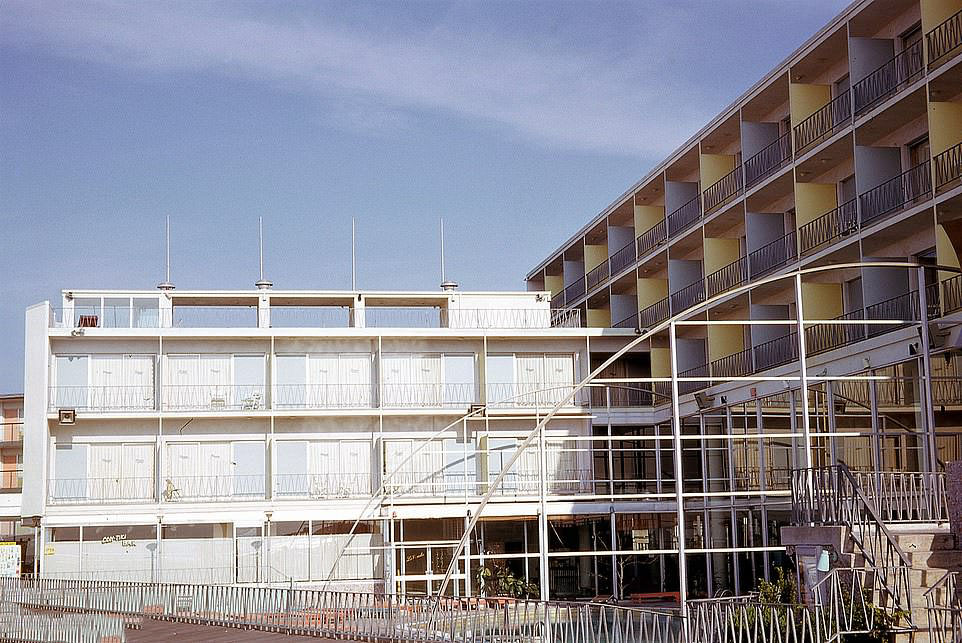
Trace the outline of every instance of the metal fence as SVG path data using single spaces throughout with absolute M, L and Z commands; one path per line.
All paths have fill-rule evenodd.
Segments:
M 97 581 L 4 578 L 0 580 L 0 602 L 30 608 L 53 609 L 146 618 L 215 626 L 242 627 L 256 630 L 343 639 L 390 641 L 458 641 L 481 643 L 536 641 L 546 643 L 681 643 L 685 634 L 677 611 L 630 608 L 602 604 L 552 602 L 498 598 L 447 598 L 301 589 L 207 585 L 128 583 Z
M 928 619 L 929 634 L 931 643 L 958 643 L 962 638 L 962 593 L 960 593 L 960 572 L 947 572 L 925 592 L 926 607 Z
M 0 607 L 0 641 L 24 641 L 50 643 L 122 643 L 126 640 L 124 618 L 103 613 L 89 614 L 60 613 L 48 611 L 33 611 L 25 609 L 19 605 L 5 600 Z

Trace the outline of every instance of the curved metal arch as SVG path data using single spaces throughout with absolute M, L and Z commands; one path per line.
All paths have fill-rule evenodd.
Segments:
M 495 479 L 488 484 L 488 489 L 474 511 L 462 537 L 451 556 L 451 561 L 435 597 L 427 627 L 433 626 L 442 597 L 467 542 L 489 501 L 509 471 L 550 420 L 586 386 L 599 376 L 601 372 L 633 348 L 690 315 L 707 309 L 719 301 L 732 295 L 749 291 L 759 286 L 783 280 L 799 280 L 801 276 L 853 268 L 864 268 L 869 267 L 914 269 L 925 268 L 962 274 L 962 269 L 950 266 L 924 265 L 917 262 L 882 261 L 878 262 L 853 262 L 798 269 L 765 277 L 723 292 L 674 315 L 650 328 L 640 331 L 638 335 L 592 371 L 563 399 L 556 404 L 531 430 Z M 673 377 L 673 397 L 677 397 L 677 377 Z M 797 324 L 803 324 L 805 319 L 796 319 Z M 680 427 L 674 426 L 673 431 L 678 432 Z M 672 424 L 677 423 L 677 414 Z M 676 356 L 672 350 L 672 361 Z

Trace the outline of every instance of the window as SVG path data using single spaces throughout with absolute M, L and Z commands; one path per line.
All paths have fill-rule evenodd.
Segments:
M 276 359 L 275 405 L 279 408 L 370 408 L 372 404 L 372 357 L 370 353 L 318 353 L 303 355 L 279 355 Z
M 87 408 L 88 357 L 84 355 L 57 355 L 55 359 L 55 371 L 54 378 L 56 383 L 54 404 L 58 408 Z
M 249 355 L 211 354 L 192 355 L 170 355 L 166 356 L 165 383 L 165 404 L 168 409 L 221 409 L 226 408 L 252 410 L 264 408 L 265 358 L 263 354 Z
M 56 444 L 54 454 L 54 477 L 51 493 L 53 500 L 75 500 L 87 498 L 87 445 L 79 444 Z
M 552 406 L 569 394 L 574 383 L 574 356 L 570 354 L 526 354 L 492 355 L 487 357 L 487 385 L 488 403 L 493 405 L 516 406 L 529 406 L 533 405 Z

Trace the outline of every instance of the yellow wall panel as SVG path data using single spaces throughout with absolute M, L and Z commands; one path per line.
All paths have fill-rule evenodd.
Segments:
M 837 207 L 837 194 L 835 184 L 803 183 L 795 183 L 796 226 L 800 228 L 807 223 Z
M 668 296 L 668 283 L 667 279 L 648 278 L 639 278 L 637 281 L 637 286 L 639 310 L 643 310 Z
M 563 275 L 545 275 L 545 290 L 549 291 L 554 295 L 561 293 L 564 289 Z
M 790 83 L 789 90 L 791 120 L 792 128 L 797 125 L 829 102 L 831 98 L 831 85 Z
M 962 103 L 950 102 L 929 102 L 928 107 L 929 137 L 933 156 L 937 155 L 952 147 L 962 141 Z
M 738 260 L 740 252 L 740 245 L 738 239 L 717 238 L 704 238 L 704 273 L 706 276 Z
M 610 311 L 603 309 L 587 309 L 587 326 L 594 328 L 610 328 L 611 324 Z
M 937 261 L 939 265 L 952 266 L 957 268 L 962 267 L 959 260 L 958 253 L 949 231 L 943 224 L 936 224 L 936 239 Z M 958 274 L 946 271 L 940 271 L 939 277 L 942 281 L 948 279 Z M 951 232 L 958 232 L 958 229 Z
M 586 274 L 608 259 L 608 252 L 607 245 L 591 245 L 585 244 L 585 266 Z
M 733 170 L 735 166 L 735 156 L 729 155 L 700 154 L 700 171 L 701 189 L 704 190 L 708 188 Z
M 842 283 L 802 283 L 802 292 L 803 312 L 805 320 L 824 320 L 833 319 L 843 314 Z
M 653 347 L 650 354 L 651 364 L 651 377 L 671 377 L 670 358 L 670 352 L 668 348 L 657 348 Z
M 665 218 L 664 206 L 656 206 L 634 205 L 634 217 L 635 237 L 639 236 Z
M 923 33 L 926 33 L 937 26 L 962 9 L 962 0 L 922 0 L 921 5 L 921 20 Z
M 744 350 L 744 335 L 743 326 L 739 325 L 716 325 L 708 327 L 708 341 L 709 361 L 713 361 L 721 358 Z

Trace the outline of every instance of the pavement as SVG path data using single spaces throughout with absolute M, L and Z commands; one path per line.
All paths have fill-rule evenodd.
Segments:
M 141 629 L 126 629 L 126 643 L 150 643 L 158 641 L 175 641 L 182 643 L 208 642 L 213 643 L 250 643 L 263 642 L 272 643 L 310 641 L 334 641 L 330 639 L 302 636 L 226 627 L 188 624 L 148 619 L 144 619 Z

